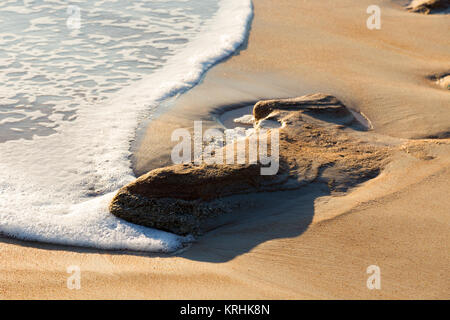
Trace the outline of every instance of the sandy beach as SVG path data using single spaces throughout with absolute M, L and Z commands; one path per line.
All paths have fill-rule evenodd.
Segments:
M 449 261 L 450 243 L 449 187 L 450 171 L 450 93 L 433 78 L 450 72 L 449 16 L 444 14 L 427 15 L 409 12 L 404 8 L 408 1 L 366 0 L 319 1 L 277 0 L 254 0 L 254 15 L 248 40 L 235 55 L 211 69 L 199 85 L 171 102 L 170 109 L 140 131 L 134 150 L 133 162 L 136 175 L 170 164 L 170 134 L 176 127 L 191 128 L 194 120 L 202 120 L 211 127 L 217 126 L 215 114 L 226 106 L 250 104 L 262 99 L 295 97 L 320 92 L 336 96 L 348 107 L 365 115 L 372 123 L 371 140 L 386 144 L 406 144 L 408 155 L 387 166 L 380 175 L 338 196 L 323 194 L 313 186 L 300 191 L 273 193 L 274 203 L 266 209 L 214 230 L 200 237 L 189 248 L 171 255 L 154 255 L 132 252 L 113 252 L 19 241 L 0 238 L 0 299 L 333 299 L 450 299 Z M 67 290 L 67 266 L 80 265 L 82 275 L 81 290 Z M 378 5 L 381 9 L 381 30 L 369 30 L 366 26 L 368 5 Z M 368 290 L 366 268 L 375 264 L 381 268 L 381 290 Z

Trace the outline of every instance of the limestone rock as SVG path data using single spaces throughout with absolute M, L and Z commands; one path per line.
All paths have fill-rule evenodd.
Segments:
M 323 94 L 315 94 L 292 99 L 260 101 L 254 107 L 255 128 L 263 120 L 277 121 L 282 125 L 279 131 L 279 140 L 280 168 L 277 174 L 272 176 L 261 175 L 261 164 L 235 164 L 207 165 L 181 164 L 153 170 L 120 189 L 110 204 L 111 213 L 130 222 L 160 229 L 183 235 L 203 233 L 206 225 L 214 225 L 214 221 L 232 210 L 231 204 L 228 200 L 232 195 L 299 188 L 313 182 L 324 183 L 331 192 L 344 192 L 349 188 L 377 176 L 389 157 L 389 147 L 367 141 L 362 141 L 358 132 L 364 131 L 352 113 L 335 97 Z
M 287 175 L 265 176 L 260 175 L 260 164 L 236 165 L 205 165 L 197 166 L 193 164 L 181 164 L 153 170 L 134 181 L 121 189 L 111 202 L 110 207 L 111 213 L 132 223 L 160 229 L 183 235 L 190 233 L 199 233 L 203 222 L 213 217 L 226 212 L 227 208 L 222 207 L 220 201 L 213 201 L 218 198 L 237 194 L 275 190 L 280 189 L 287 179 Z
M 439 12 L 446 10 L 450 8 L 450 0 L 415 0 L 411 2 L 412 3 L 408 6 L 408 10 L 414 12 L 427 14 Z

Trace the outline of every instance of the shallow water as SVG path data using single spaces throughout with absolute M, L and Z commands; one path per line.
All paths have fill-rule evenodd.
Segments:
M 12 139 L 32 139 L 34 135 L 47 135 L 55 133 L 61 122 L 72 121 L 77 118 L 77 110 L 81 107 L 95 106 L 99 102 L 107 100 L 113 93 L 137 81 L 161 68 L 168 58 L 199 33 L 205 22 L 213 17 L 218 8 L 218 0 L 177 1 L 83 1 L 75 6 L 68 6 L 66 1 L 9 1 L 0 3 L 0 80 L 1 85 L 0 116 L 0 142 Z M 79 25 L 74 23 L 75 17 L 79 17 Z
M 125 249 L 151 251 L 170 251 L 179 248 L 185 239 L 171 234 L 129 224 L 109 214 L 107 207 L 116 190 L 135 178 L 131 169 L 129 148 L 140 120 L 153 115 L 162 100 L 192 87 L 206 70 L 217 61 L 230 54 L 244 41 L 252 12 L 250 0 L 219 0 L 77 1 L 78 8 L 69 8 L 65 1 L 25 1 L 2 1 L 0 5 L 0 140 L 0 233 L 23 239 L 111 249 Z M 79 30 L 73 16 L 80 9 Z

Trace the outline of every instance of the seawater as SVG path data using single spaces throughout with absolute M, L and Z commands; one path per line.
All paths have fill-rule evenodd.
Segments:
M 174 251 L 189 239 L 164 232 L 134 225 L 116 218 L 108 212 L 108 204 L 117 189 L 134 179 L 130 161 L 130 145 L 140 121 L 156 112 L 161 101 L 189 89 L 197 83 L 205 71 L 218 61 L 231 54 L 245 39 L 252 10 L 251 0 L 102 0 L 98 1 L 26 0 L 3 0 L 0 4 L 0 233 L 15 238 L 60 244 L 112 249 L 125 249 L 158 252 Z

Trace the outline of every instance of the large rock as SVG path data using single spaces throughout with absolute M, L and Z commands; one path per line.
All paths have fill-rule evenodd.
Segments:
M 196 166 L 193 164 L 180 164 L 150 171 L 122 189 L 128 193 L 137 194 L 149 198 L 161 198 L 169 196 L 172 198 L 187 200 L 210 200 L 229 195 L 248 192 L 254 192 L 280 182 L 277 176 L 267 176 L 261 179 L 260 174 L 260 164 L 236 165 L 206 165 Z
M 361 140 L 356 132 L 366 130 L 358 122 L 350 111 L 335 97 L 322 94 L 316 94 L 293 99 L 260 101 L 256 104 L 253 111 L 257 126 L 264 120 L 276 121 L 282 124 L 279 135 L 280 169 L 276 175 L 270 176 L 261 175 L 261 164 L 238 165 L 234 164 L 212 165 L 197 165 L 192 164 L 176 165 L 154 170 L 142 176 L 119 191 L 110 204 L 111 213 L 130 222 L 160 229 L 183 235 L 202 233 L 232 209 L 232 203 L 228 200 L 232 195 L 267 191 L 283 190 L 302 187 L 312 182 L 324 183 L 331 192 L 342 192 L 355 185 L 377 176 L 389 155 L 389 148 L 379 144 L 373 144 Z
M 222 205 L 221 201 L 213 201 L 219 198 L 232 195 L 246 193 L 277 190 L 282 189 L 287 180 L 288 176 L 281 173 L 275 176 L 260 176 L 261 164 L 237 165 L 206 165 L 196 166 L 192 164 L 181 164 L 153 170 L 121 189 L 110 204 L 110 212 L 119 217 L 133 223 L 156 228 L 184 235 L 190 233 L 196 234 L 202 231 L 202 226 L 217 215 L 226 213 L 229 208 Z

